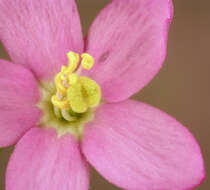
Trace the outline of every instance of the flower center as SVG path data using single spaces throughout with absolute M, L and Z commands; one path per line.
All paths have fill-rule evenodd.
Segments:
M 56 129 L 60 137 L 67 132 L 71 133 L 78 137 L 80 137 L 85 123 L 89 122 L 93 119 L 95 107 L 99 106 L 101 99 L 101 90 L 99 85 L 93 80 L 86 76 L 81 76 L 82 69 L 89 70 L 94 66 L 94 60 L 92 56 L 86 53 L 81 54 L 81 62 L 79 54 L 70 51 L 67 55 L 69 60 L 68 65 L 61 67 L 61 71 L 57 74 L 54 79 L 54 83 L 50 83 L 40 82 L 40 89 L 42 94 L 42 98 L 38 105 L 43 111 L 43 116 L 39 124 L 42 127 L 52 127 Z
M 85 76 L 79 76 L 82 68 L 88 70 L 92 68 L 94 64 L 94 60 L 93 57 L 86 53 L 81 54 L 82 59 L 81 63 L 81 67 L 75 72 L 78 66 L 80 59 L 79 54 L 72 52 L 67 53 L 69 60 L 68 66 L 62 66 L 61 71 L 56 75 L 54 80 L 56 89 L 56 94 L 52 96 L 51 100 L 54 107 L 55 113 L 59 118 L 61 114 L 65 120 L 71 121 L 75 118 L 71 116 L 72 112 L 80 114 L 86 112 L 90 108 L 96 107 L 99 103 L 101 99 L 101 91 L 99 85 L 93 80 Z

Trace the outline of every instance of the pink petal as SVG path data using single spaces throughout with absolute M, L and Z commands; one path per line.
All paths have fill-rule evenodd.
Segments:
M 196 141 L 189 131 L 174 119 L 161 111 L 139 102 L 129 100 L 124 102 L 116 104 L 106 104 L 100 107 L 96 114 L 94 122 L 90 123 L 85 129 L 85 134 L 83 138 L 82 149 L 87 159 L 107 180 L 124 189 L 133 190 L 178 190 L 191 188 L 199 184 L 204 177 L 204 168 L 202 156 L 198 145 Z
M 172 5 L 171 0 L 114 0 L 103 10 L 102 10 L 91 27 L 87 37 L 86 51 L 94 56 L 96 63 L 90 73 L 85 73 L 93 78 L 102 86 L 103 94 L 106 100 L 110 102 L 117 102 L 126 99 L 144 87 L 157 73 L 162 65 L 166 55 L 166 50 L 168 31 L 172 16 Z
M 77 8 L 74 0 L 27 0 L 23 1 L 19 0 L 2 0 L 0 3 L 0 38 L 3 42 L 13 62 L 25 65 L 32 70 L 40 79 L 47 79 L 53 77 L 55 73 L 59 70 L 62 65 L 67 63 L 66 53 L 71 50 L 78 52 L 83 52 L 83 40 Z
M 4 146 L 8 146 L 13 144 L 17 142 L 22 135 L 29 129 L 34 126 L 40 117 L 40 112 L 36 106 L 39 97 L 39 93 L 36 80 L 30 71 L 26 69 L 19 65 L 14 64 L 4 61 L 0 60 L 0 147 Z
M 89 169 L 86 162 L 84 160 L 81 155 L 78 142 L 69 134 L 58 138 L 56 132 L 52 129 L 47 130 L 39 128 L 33 128 L 23 137 L 17 145 L 8 165 L 6 179 L 6 189 L 9 190 L 77 190 L 88 190 L 89 182 Z

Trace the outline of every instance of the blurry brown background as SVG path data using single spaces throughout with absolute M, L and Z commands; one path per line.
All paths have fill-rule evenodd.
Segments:
M 163 110 L 168 113 L 187 126 L 197 139 L 201 147 L 204 156 L 207 176 L 203 184 L 195 189 L 202 190 L 206 190 L 210 189 L 210 182 L 208 174 L 210 170 L 210 151 L 208 151 L 210 144 L 210 83 L 210 12 L 210 0 L 174 0 L 175 15 L 174 18 L 169 35 L 168 54 L 165 64 L 159 74 L 152 81 L 152 82 L 139 93 L 134 96 L 133 98 L 146 102 Z M 96 15 L 110 0 L 77 0 L 82 22 L 84 34 L 87 32 L 89 26 Z M 100 176 L 93 170 L 90 190 L 117 190 L 119 189 L 110 184 Z M 4 176 L 7 163 L 13 148 L 4 148 L 0 150 L 0 190 L 4 190 Z M 4 58 L 8 59 L 8 55 L 0 44 L 0 58 Z

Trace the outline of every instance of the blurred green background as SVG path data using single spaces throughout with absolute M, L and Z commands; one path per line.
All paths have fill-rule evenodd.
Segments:
M 133 98 L 150 104 L 163 110 L 173 116 L 179 121 L 189 128 L 198 141 L 201 147 L 205 161 L 206 170 L 207 176 L 205 181 L 196 189 L 201 190 L 206 190 L 210 189 L 209 171 L 210 169 L 210 151 L 208 150 L 210 146 L 210 140 L 209 136 L 210 132 L 210 84 L 210 24 L 210 0 L 174 0 L 175 16 L 169 33 L 168 50 L 167 58 L 163 67 L 160 72 L 151 82 L 151 83 L 140 92 L 133 96 Z M 79 10 L 82 22 L 84 35 L 86 34 L 91 23 L 99 11 L 110 1 L 108 0 L 77 0 Z M 12 153 L 13 147 L 0 149 L 0 190 L 5 190 L 4 185 L 6 167 L 10 154 Z M 118 190 L 119 188 L 115 187 L 102 178 L 97 172 L 92 169 L 91 190 Z M 8 59 L 8 56 L 0 43 L 0 58 Z

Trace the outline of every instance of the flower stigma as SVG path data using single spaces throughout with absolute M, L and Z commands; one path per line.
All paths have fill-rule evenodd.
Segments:
M 54 81 L 51 86 L 47 84 L 42 83 L 41 88 L 42 95 L 42 99 L 38 106 L 42 109 L 44 113 L 40 125 L 44 126 L 48 125 L 52 126 L 57 129 L 60 137 L 67 132 L 70 132 L 79 137 L 84 125 L 84 124 L 93 119 L 93 113 L 95 108 L 100 104 L 101 100 L 101 88 L 95 81 L 90 78 L 86 76 L 81 76 L 82 69 L 89 70 L 94 66 L 94 59 L 90 54 L 86 53 L 81 54 L 81 62 L 79 54 L 70 51 L 67 55 L 69 61 L 66 66 L 62 66 L 60 72 L 54 77 Z

